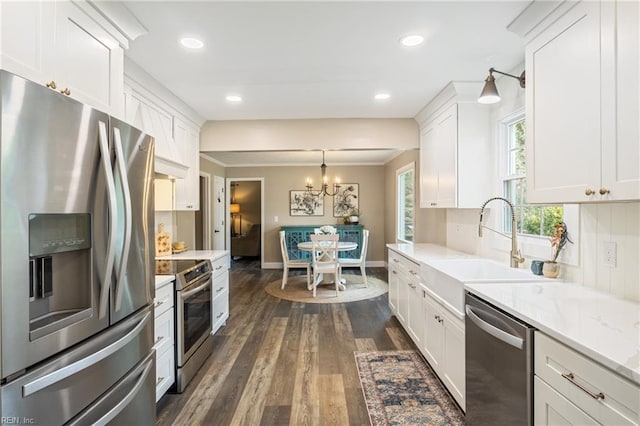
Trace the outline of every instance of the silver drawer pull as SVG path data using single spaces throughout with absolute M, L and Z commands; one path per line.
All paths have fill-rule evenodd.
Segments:
M 158 377 L 156 382 L 156 386 L 160 384 L 165 378 L 163 377 Z
M 163 340 L 164 338 L 164 336 L 158 336 L 156 340 L 155 341 L 154 345 Z
M 591 391 L 582 385 L 576 382 L 573 373 L 562 373 L 561 376 L 566 379 L 586 393 L 594 399 L 598 400 L 601 399 L 605 399 L 605 395 L 601 392 L 597 393 L 595 393 Z
M 393 275 L 394 274 L 397 274 L 396 270 L 392 270 Z
M 399 262 L 399 260 L 395 258 L 392 260 L 397 263 Z
M 220 292 L 220 291 L 224 290 L 224 287 L 219 287 L 221 288 L 216 289 L 216 292 Z
M 155 308 L 157 308 L 166 302 L 166 299 L 164 299 L 164 300 L 156 302 L 154 305 Z
M 216 316 L 216 320 L 217 319 L 221 318 L 224 314 L 224 312 L 221 312 L 220 314 Z
M 222 267 L 224 266 L 220 265 L 216 267 L 215 270 L 219 270 L 223 268 Z

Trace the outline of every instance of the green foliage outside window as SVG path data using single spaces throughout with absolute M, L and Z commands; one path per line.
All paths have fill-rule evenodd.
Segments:
M 563 206 L 539 206 L 527 205 L 526 198 L 526 156 L 525 152 L 526 130 L 526 122 L 523 118 L 508 125 L 507 162 L 507 176 L 504 181 L 504 196 L 514 204 L 516 219 L 517 233 L 541 236 L 553 236 L 555 232 L 555 224 L 563 221 Z M 505 208 L 504 215 L 504 232 L 511 232 L 511 220 L 509 210 Z

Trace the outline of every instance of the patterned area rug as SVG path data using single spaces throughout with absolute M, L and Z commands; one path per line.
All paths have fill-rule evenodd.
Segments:
M 365 399 L 372 426 L 391 425 L 464 425 L 464 415 L 427 364 L 416 351 L 378 351 L 374 352 L 354 352 Z
M 271 295 L 286 300 L 295 302 L 314 303 L 342 303 L 370 299 L 385 294 L 388 290 L 388 286 L 386 282 L 374 277 L 367 276 L 368 287 L 365 287 L 361 276 L 353 274 L 342 274 L 346 281 L 346 290 L 340 291 L 337 297 L 334 284 L 323 284 L 317 287 L 316 297 L 314 298 L 311 291 L 307 289 L 305 275 L 290 276 L 284 290 L 281 289 L 281 279 L 266 284 L 265 291 Z

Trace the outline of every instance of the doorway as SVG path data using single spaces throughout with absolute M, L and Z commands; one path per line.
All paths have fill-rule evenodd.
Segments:
M 226 221 L 225 210 L 225 204 L 226 200 L 225 193 L 225 181 L 224 177 L 218 176 L 214 176 L 214 188 L 213 211 L 213 250 L 225 250 L 225 225 Z
M 230 250 L 232 259 L 238 260 L 246 259 L 238 264 L 246 263 L 247 259 L 259 260 L 260 268 L 264 266 L 264 178 L 228 178 L 226 184 L 228 219 L 226 229 L 226 249 Z
M 199 210 L 195 210 L 195 245 L 196 250 L 211 250 L 211 234 L 210 230 L 211 218 L 211 203 L 210 196 L 211 192 L 210 181 L 210 175 L 201 171 L 199 179 Z

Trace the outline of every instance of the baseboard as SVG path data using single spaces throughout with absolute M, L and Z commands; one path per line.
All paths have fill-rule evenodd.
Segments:
M 281 262 L 264 262 L 262 266 L 262 269 L 283 269 L 283 263 Z

